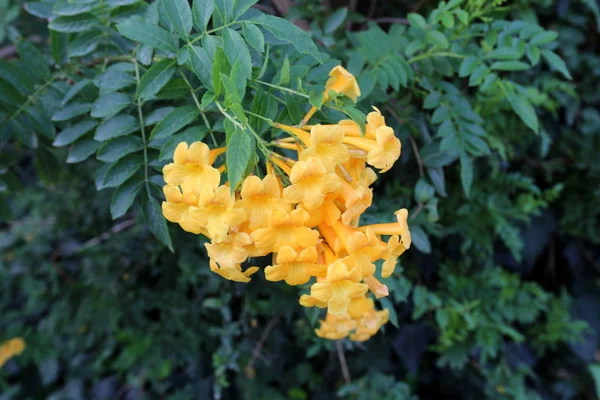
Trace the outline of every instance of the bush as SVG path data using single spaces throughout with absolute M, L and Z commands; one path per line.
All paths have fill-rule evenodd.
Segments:
M 600 151 L 600 62 L 596 40 L 600 27 L 600 9 L 594 0 L 558 1 L 453 0 L 446 2 L 296 2 L 292 8 L 282 1 L 166 0 L 48 0 L 24 3 L 0 0 L 0 345 L 0 399 L 157 398 L 322 398 L 381 399 L 450 398 L 579 399 L 600 397 L 599 321 Z M 373 184 L 373 204 L 362 214 L 361 225 L 393 221 L 395 211 L 406 207 L 412 242 L 386 283 L 389 295 L 376 299 L 376 309 L 388 309 L 389 322 L 368 341 L 328 340 L 315 336 L 326 311 L 297 304 L 300 295 L 309 293 L 310 283 L 296 287 L 266 281 L 264 271 L 271 257 L 253 258 L 248 265 L 261 267 L 248 284 L 225 280 L 210 270 L 204 236 L 186 232 L 162 216 L 163 167 L 171 162 L 178 143 L 203 141 L 212 148 L 228 148 L 218 160 L 233 191 L 246 176 L 265 174 L 272 144 L 282 137 L 281 125 L 298 126 L 312 105 L 318 109 L 310 123 L 334 124 L 345 118 L 364 132 L 371 105 L 378 107 L 402 144 L 401 158 Z M 331 69 L 340 64 L 356 77 L 361 93 L 357 102 L 325 86 Z

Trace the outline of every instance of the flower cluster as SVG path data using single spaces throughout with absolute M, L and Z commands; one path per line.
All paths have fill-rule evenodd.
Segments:
M 4 366 L 7 361 L 16 356 L 21 354 L 24 350 L 26 346 L 24 340 L 21 338 L 14 338 L 5 342 L 0 345 L 0 367 Z
M 260 268 L 253 266 L 243 270 L 242 264 L 250 258 L 272 255 L 272 262 L 264 271 L 266 279 L 274 282 L 283 281 L 292 286 L 303 285 L 313 280 L 309 293 L 300 297 L 300 304 L 306 307 L 327 308 L 327 314 L 316 334 L 326 339 L 339 339 L 349 336 L 351 340 L 363 341 L 375 334 L 388 320 L 388 310 L 377 311 L 368 291 L 380 298 L 388 295 L 388 288 L 375 277 L 377 261 L 382 260 L 380 276 L 385 279 L 393 273 L 399 256 L 411 245 L 406 209 L 397 210 L 395 222 L 360 226 L 360 217 L 372 203 L 373 193 L 371 186 L 378 176 L 371 166 L 381 173 L 388 171 L 400 156 L 401 144 L 377 108 L 368 115 L 364 133 L 356 122 L 347 120 L 328 125 L 304 125 L 316 110 L 312 108 L 298 128 L 274 122 L 273 127 L 288 134 L 270 143 L 272 147 L 283 149 L 280 153 L 268 152 L 266 163 L 266 173 L 263 177 L 248 175 L 238 189 L 220 181 L 225 166 L 215 167 L 215 161 L 225 148 L 210 149 L 203 142 L 179 143 L 174 154 L 174 162 L 164 167 L 165 197 L 162 207 L 166 219 L 178 224 L 186 231 L 207 236 L 211 242 L 206 244 L 211 270 L 229 280 L 245 282 Z M 333 94 L 346 96 L 355 101 L 361 92 L 354 77 L 341 66 L 331 70 L 324 97 L 327 102 Z

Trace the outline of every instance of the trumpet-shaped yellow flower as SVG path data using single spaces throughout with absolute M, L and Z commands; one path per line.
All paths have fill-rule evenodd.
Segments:
M 316 125 L 311 128 L 310 143 L 306 143 L 308 147 L 300 153 L 299 160 L 306 160 L 311 157 L 318 157 L 328 171 L 333 171 L 334 167 L 348 161 L 350 157 L 347 146 L 343 145 L 344 132 L 340 126 L 336 125 Z
M 199 196 L 198 207 L 190 211 L 192 218 L 198 221 L 203 221 L 209 237 L 215 242 L 220 242 L 226 239 L 227 234 L 231 228 L 235 228 L 242 224 L 247 218 L 245 211 L 240 208 L 234 208 L 235 198 L 230 192 L 229 186 L 221 186 L 214 190 L 213 188 L 205 186 L 201 191 Z
M 241 282 L 247 282 L 251 279 L 248 277 L 257 271 L 259 267 L 252 267 L 242 272 L 241 265 L 248 258 L 249 252 L 247 248 L 251 243 L 250 235 L 242 232 L 230 235 L 223 241 L 216 243 L 209 243 L 205 244 L 210 260 L 210 270 L 229 280 Z
M 211 157 L 210 150 L 206 144 L 202 142 L 194 142 L 189 148 L 186 142 L 180 142 L 174 153 L 174 162 L 165 166 L 163 172 L 165 182 L 169 184 L 186 186 L 186 191 L 194 192 L 198 193 L 205 185 L 214 189 L 219 185 L 220 179 L 220 175 L 219 171 L 211 166 Z
M 174 185 L 168 184 L 162 188 L 166 199 L 162 204 L 162 208 L 163 214 L 168 221 L 178 223 L 185 231 L 197 234 L 207 235 L 204 222 L 193 217 L 193 210 L 197 209 L 198 201 L 198 195 L 193 192 L 190 193 L 187 189 L 181 189 Z
M 7 361 L 16 356 L 21 354 L 24 350 L 26 346 L 24 340 L 21 338 L 14 338 L 5 342 L 0 345 L 0 367 L 2 367 Z
M 302 203 L 305 209 L 310 211 L 317 208 L 322 205 L 326 194 L 335 192 L 339 189 L 340 185 L 339 177 L 334 173 L 327 173 L 323 164 L 317 157 L 311 157 L 304 161 L 300 161 L 295 164 L 291 171 L 290 178 L 291 185 L 283 190 L 284 199 L 290 203 L 295 204 Z
M 324 97 L 324 101 L 328 100 L 329 96 L 329 91 L 331 90 L 339 94 L 343 94 L 351 99 L 356 103 L 357 99 L 361 94 L 360 89 L 355 77 L 342 66 L 336 66 L 330 71 L 329 76 L 330 77 L 326 83 Z
M 265 248 L 272 249 L 271 251 L 277 252 L 284 246 L 289 246 L 295 249 L 314 246 L 318 243 L 319 237 L 319 232 L 305 226 L 309 219 L 308 213 L 301 209 L 294 210 L 290 213 L 277 209 L 273 209 L 269 215 L 267 227 L 258 229 L 251 233 L 251 237 L 257 248 Z
M 373 300 L 367 297 L 358 297 L 360 298 L 353 299 L 349 307 L 348 312 L 351 319 L 357 323 L 355 331 L 350 334 L 350 339 L 354 341 L 363 341 L 367 340 L 378 332 L 382 325 L 388 322 L 389 318 L 389 310 L 377 311 L 375 308 Z
M 301 251 L 297 251 L 293 248 L 289 246 L 282 246 L 279 251 L 276 258 L 277 264 L 265 268 L 265 278 L 270 281 L 279 281 L 284 280 L 289 285 L 294 286 L 303 284 L 309 281 L 312 276 L 317 276 L 322 274 L 325 266 L 321 264 L 317 264 L 318 257 L 317 248 L 313 246 L 305 248 Z
M 378 299 L 389 296 L 389 291 L 386 285 L 382 284 L 378 279 L 371 275 L 364 278 L 364 282 L 368 285 L 369 289 Z
M 284 211 L 290 211 L 291 206 L 282 198 L 282 192 L 278 180 L 274 174 L 267 174 L 262 180 L 254 175 L 247 177 L 242 184 L 241 193 L 241 199 L 237 201 L 237 207 L 244 209 L 248 217 L 248 229 L 252 231 L 259 228 L 263 228 L 267 226 L 268 216 L 273 209 L 278 209 Z
M 323 222 L 329 226 L 333 225 L 340 219 L 341 213 L 339 208 L 335 202 L 336 198 L 336 194 L 329 194 L 325 196 L 322 204 L 317 208 L 309 211 L 308 213 L 310 217 L 306 224 L 309 227 L 313 228 L 317 226 Z M 301 203 L 298 207 L 300 209 L 305 209 Z
M 352 298 L 364 295 L 369 287 L 365 284 L 359 283 L 360 277 L 360 272 L 355 270 L 349 271 L 347 265 L 339 259 L 328 266 L 326 277 L 323 282 L 319 282 L 312 285 L 310 296 L 302 296 L 301 301 L 301 305 L 308 306 L 312 302 L 319 307 L 326 302 L 329 314 L 339 315 L 346 312 Z
M 368 276 L 373 275 L 376 267 L 373 263 L 377 260 L 381 259 L 386 250 L 382 243 L 372 230 L 368 229 L 364 232 L 357 231 L 349 227 L 338 221 L 332 228 L 341 241 L 349 256 L 344 260 L 349 267 L 359 269 L 361 278 Z
M 327 313 L 325 320 L 320 320 L 320 327 L 315 330 L 316 335 L 324 339 L 333 340 L 338 340 L 346 337 L 355 329 L 357 324 L 347 313 L 339 315 L 335 315 Z
M 383 173 L 389 170 L 400 156 L 401 150 L 401 145 L 400 140 L 396 137 L 392 128 L 385 126 L 383 126 L 376 129 L 376 141 L 378 146 L 370 151 L 367 156 L 367 162 L 371 165 L 378 169 Z
M 342 180 L 340 188 L 339 195 L 344 202 L 345 209 L 341 216 L 342 222 L 346 225 L 351 226 L 352 222 L 358 218 L 367 209 L 371 206 L 373 196 L 372 189 L 362 186 L 353 187 L 348 183 Z

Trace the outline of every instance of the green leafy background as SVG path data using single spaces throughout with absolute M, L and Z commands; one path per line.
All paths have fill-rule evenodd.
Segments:
M 0 369 L 0 399 L 204 399 L 208 398 L 283 399 L 432 399 L 595 399 L 600 392 L 600 220 L 600 58 L 597 39 L 600 31 L 600 8 L 595 0 L 484 0 L 351 2 L 220 0 L 51 0 L 31 2 L 0 0 L 0 341 L 21 335 L 28 349 Z M 228 179 L 235 185 L 249 172 L 261 172 L 261 152 L 276 133 L 267 120 L 297 125 L 312 103 L 321 109 L 315 117 L 327 122 L 350 118 L 362 123 L 372 104 L 379 107 L 403 144 L 402 156 L 393 169 L 376 181 L 374 204 L 362 218 L 365 223 L 392 219 L 395 209 L 409 208 L 413 244 L 388 284 L 391 294 L 378 305 L 390 309 L 390 324 L 367 343 L 340 342 L 341 347 L 313 335 L 322 311 L 298 306 L 298 289 L 267 282 L 260 271 L 249 284 L 230 283 L 209 271 L 203 240 L 166 222 L 160 209 L 163 166 L 170 161 L 177 143 L 202 140 L 214 147 L 227 144 Z M 338 100 L 322 106 L 322 92 L 330 68 L 341 63 L 357 77 L 363 95 L 355 106 Z M 343 353 L 351 379 L 345 379 L 339 359 Z

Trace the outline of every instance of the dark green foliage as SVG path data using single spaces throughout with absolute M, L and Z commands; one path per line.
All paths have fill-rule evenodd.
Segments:
M 27 2 L 0 0 L 0 342 L 20 335 L 27 343 L 26 351 L 0 368 L 0 399 L 168 398 L 321 399 L 594 399 L 600 395 L 600 206 L 600 60 L 597 39 L 600 28 L 600 8 L 594 0 L 568 1 L 453 0 L 445 2 L 387 1 L 370 10 L 368 3 L 297 1 L 291 10 L 273 10 L 271 1 L 257 9 L 252 0 L 128 0 Z M 403 143 L 401 160 L 375 184 L 374 204 L 363 217 L 365 224 L 391 220 L 396 209 L 408 207 L 413 244 L 387 283 L 391 294 L 378 305 L 390 309 L 390 324 L 367 343 L 341 342 L 352 382 L 345 382 L 336 343 L 320 340 L 312 333 L 323 313 L 299 307 L 297 289 L 267 282 L 260 270 L 247 285 L 226 281 L 210 271 L 202 237 L 184 232 L 162 217 L 162 170 L 179 142 L 205 141 L 212 147 L 229 146 L 220 158 L 234 187 L 249 171 L 258 171 L 268 142 L 277 135 L 268 121 L 298 124 L 311 103 L 320 110 L 315 116 L 326 123 L 348 117 L 362 124 L 371 104 L 378 106 Z M 363 92 L 356 106 L 337 99 L 323 105 L 323 86 L 329 70 L 340 63 L 356 76 Z M 253 260 L 262 268 L 268 260 Z

